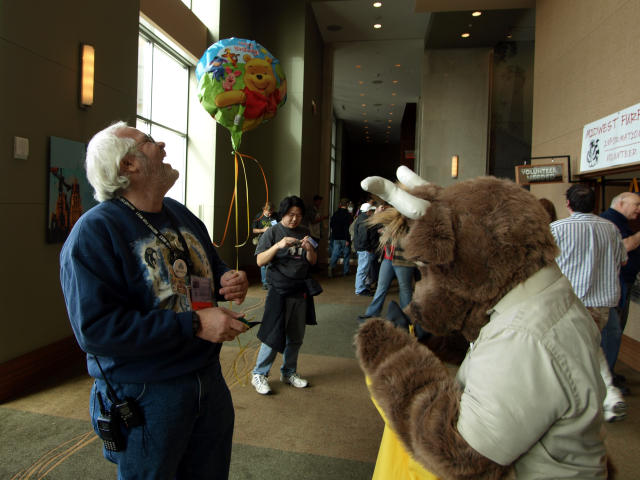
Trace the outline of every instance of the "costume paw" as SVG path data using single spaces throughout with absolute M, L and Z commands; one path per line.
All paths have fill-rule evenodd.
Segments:
M 397 328 L 390 322 L 381 318 L 372 318 L 361 326 L 356 336 L 356 354 L 365 373 L 371 375 L 385 358 L 409 344 L 415 343 L 415 339 L 402 329 Z

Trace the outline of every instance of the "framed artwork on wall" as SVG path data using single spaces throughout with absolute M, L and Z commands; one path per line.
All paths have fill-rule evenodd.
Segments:
M 74 224 L 82 214 L 97 203 L 93 197 L 93 190 L 87 180 L 84 165 L 87 144 L 58 137 L 51 136 L 49 148 L 48 185 L 48 206 L 46 231 L 47 242 L 52 243 L 64 242 Z

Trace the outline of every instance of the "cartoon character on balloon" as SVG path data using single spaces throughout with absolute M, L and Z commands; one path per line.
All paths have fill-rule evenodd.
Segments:
M 203 106 L 217 121 L 231 132 L 232 141 L 235 151 L 239 146 L 242 134 L 257 127 L 275 116 L 278 109 L 286 102 L 287 83 L 281 64 L 269 51 L 255 41 L 235 38 L 228 38 L 215 43 L 207 49 L 196 67 L 196 75 L 198 82 L 198 97 Z

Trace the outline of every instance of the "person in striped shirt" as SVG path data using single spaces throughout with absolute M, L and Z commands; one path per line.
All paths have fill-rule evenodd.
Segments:
M 595 206 L 595 192 L 586 185 L 574 184 L 566 191 L 567 208 L 570 213 L 569 217 L 551 223 L 550 228 L 560 249 L 560 253 L 556 260 L 559 267 L 571 284 L 575 292 L 592 316 L 601 332 L 607 322 L 609 309 L 617 304 L 620 297 L 620 286 L 617 280 L 621 267 L 627 260 L 627 255 L 620 232 L 613 223 L 592 213 Z M 604 414 L 607 421 L 622 420 L 626 414 L 626 405 L 618 388 L 613 385 L 612 375 L 601 348 L 598 354 L 602 378 L 607 387 L 607 393 L 604 403 Z

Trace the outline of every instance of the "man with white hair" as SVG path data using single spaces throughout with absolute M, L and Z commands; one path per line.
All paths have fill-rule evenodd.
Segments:
M 623 192 L 612 199 L 610 208 L 601 214 L 602 217 L 613 222 L 620 231 L 625 248 L 628 254 L 628 263 L 622 267 L 619 277 L 621 292 L 618 306 L 610 309 L 608 321 L 602 332 L 602 347 L 611 371 L 614 376 L 614 382 L 624 393 L 628 393 L 628 389 L 624 384 L 624 377 L 615 374 L 614 367 L 618 357 L 622 336 L 627 320 L 632 287 L 640 268 L 640 232 L 634 233 L 629 226 L 629 221 L 637 219 L 640 212 L 640 195 L 629 192 Z
M 234 418 L 232 401 L 220 368 L 219 355 L 222 342 L 232 340 L 247 328 L 239 313 L 217 306 L 216 298 L 242 303 L 248 288 L 246 273 L 230 270 L 217 255 L 204 224 L 183 205 L 165 196 L 180 174 L 165 161 L 165 144 L 122 122 L 118 122 L 95 135 L 89 143 L 86 158 L 87 175 L 99 204 L 83 215 L 74 226 L 60 254 L 62 288 L 73 331 L 80 346 L 87 354 L 88 373 L 96 379 L 91 392 L 90 409 L 93 427 L 104 443 L 103 456 L 118 465 L 118 478 L 228 478 Z

